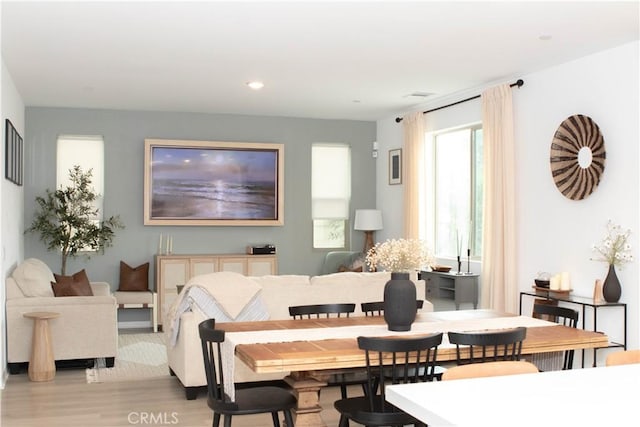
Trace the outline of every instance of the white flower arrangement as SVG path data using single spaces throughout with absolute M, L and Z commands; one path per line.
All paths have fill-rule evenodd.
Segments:
M 622 230 L 621 226 L 614 224 L 610 219 L 607 223 L 607 231 L 602 240 L 601 245 L 593 245 L 591 249 L 599 254 L 590 260 L 605 262 L 611 265 L 616 265 L 621 267 L 625 264 L 634 260 L 631 250 L 631 245 L 627 242 L 631 231 L 630 229 Z
M 433 263 L 433 257 L 427 246 L 423 241 L 415 239 L 389 239 L 384 242 L 378 243 L 366 253 L 366 263 L 374 270 L 380 267 L 387 271 L 405 273 L 415 271 Z

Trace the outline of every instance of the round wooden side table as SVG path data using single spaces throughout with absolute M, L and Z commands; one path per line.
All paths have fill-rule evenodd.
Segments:
M 55 312 L 29 312 L 23 314 L 24 317 L 34 319 L 34 326 L 32 340 L 32 349 L 28 369 L 28 375 L 30 380 L 39 382 L 46 381 L 51 381 L 55 376 L 56 370 L 51 337 L 48 320 L 59 317 L 60 314 Z

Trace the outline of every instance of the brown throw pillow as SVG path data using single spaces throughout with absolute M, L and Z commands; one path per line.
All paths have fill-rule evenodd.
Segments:
M 148 282 L 148 276 L 149 264 L 148 262 L 137 267 L 133 268 L 121 261 L 120 264 L 120 278 L 118 291 L 128 291 L 134 292 L 149 291 Z
M 56 297 L 73 296 L 93 296 L 93 294 L 88 278 L 84 269 L 70 276 L 63 276 L 55 274 L 54 275 L 56 282 L 51 282 L 52 289 Z

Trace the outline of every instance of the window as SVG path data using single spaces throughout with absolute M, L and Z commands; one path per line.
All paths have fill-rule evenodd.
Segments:
M 57 177 L 56 188 L 65 187 L 69 184 L 69 172 L 75 165 L 79 165 L 84 171 L 92 170 L 92 185 L 95 191 L 99 196 L 95 202 L 95 206 L 98 210 L 100 217 L 95 219 L 98 221 L 102 219 L 103 205 L 104 181 L 104 142 L 102 136 L 83 136 L 61 135 L 57 141 L 57 161 L 56 165 Z
M 431 245 L 437 257 L 455 258 L 459 254 L 465 259 L 469 248 L 473 257 L 480 257 L 482 248 L 483 181 L 482 160 L 482 125 L 476 125 L 428 134 L 426 139 L 427 143 L 425 169 L 434 172 L 427 175 L 427 184 L 425 188 L 430 189 L 426 197 L 426 205 L 433 208 L 425 214 L 427 224 L 426 229 L 432 237 Z
M 313 144 L 312 149 L 312 209 L 313 231 L 313 249 L 344 249 L 347 245 L 347 224 L 349 213 L 351 186 L 351 168 L 350 147 L 342 144 Z

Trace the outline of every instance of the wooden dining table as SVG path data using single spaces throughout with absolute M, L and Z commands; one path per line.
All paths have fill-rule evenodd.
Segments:
M 284 379 L 292 388 L 297 398 L 297 407 L 295 411 L 295 425 L 301 427 L 321 427 L 326 426 L 320 414 L 322 410 L 319 401 L 320 390 L 325 386 L 330 375 L 365 366 L 365 353 L 358 348 L 356 335 L 347 338 L 305 339 L 283 342 L 267 342 L 235 345 L 235 355 L 256 373 L 289 373 Z M 522 355 L 528 355 L 577 349 L 604 347 L 608 345 L 608 337 L 600 333 L 567 327 L 548 322 L 548 326 L 527 327 L 527 335 L 522 347 Z M 290 330 L 297 333 L 302 329 L 316 330 L 322 328 L 338 328 L 385 324 L 382 316 L 351 317 L 292 320 L 281 320 L 220 323 L 215 326 L 229 333 L 262 331 L 263 337 L 268 337 L 270 331 Z M 446 332 L 467 321 L 474 321 L 478 326 L 472 330 L 484 330 L 483 319 L 495 326 L 503 318 L 505 325 L 512 325 L 517 315 L 488 310 L 460 310 L 456 311 L 422 313 L 417 316 L 416 323 L 437 324 L 437 329 Z M 456 361 L 455 346 L 443 345 L 438 348 L 437 360 L 441 362 Z M 400 334 L 389 331 L 387 336 L 395 336 Z

